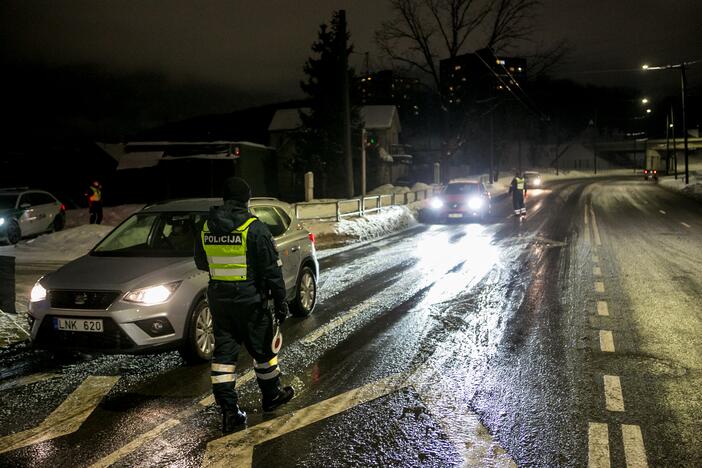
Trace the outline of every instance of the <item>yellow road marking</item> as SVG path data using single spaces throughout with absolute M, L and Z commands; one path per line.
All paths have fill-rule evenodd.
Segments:
M 615 412 L 621 412 L 625 411 L 620 379 L 618 376 L 604 375 L 604 390 L 607 410 Z
M 600 330 L 599 333 L 600 347 L 603 352 L 615 352 L 615 348 L 614 343 L 612 331 L 606 330 Z
M 594 423 L 590 422 L 588 430 L 588 468 L 610 468 L 609 438 L 608 431 L 608 425 L 605 423 Z
M 84 380 L 78 388 L 68 396 L 60 406 L 55 410 L 39 425 L 30 429 L 0 438 L 0 453 L 2 453 L 49 440 L 75 432 L 90 415 L 104 397 L 111 389 L 118 380 L 119 376 L 90 376 Z
M 597 304 L 597 311 L 598 315 L 603 316 L 609 316 L 608 309 L 608 305 L 606 301 L 598 301 Z
M 630 425 L 622 424 L 622 435 L 624 446 L 626 462 L 627 468 L 647 468 L 648 466 L 641 431 L 639 425 Z
M 595 291 L 599 293 L 604 293 L 605 291 L 604 283 L 600 281 L 596 281 L 598 282 L 595 282 Z

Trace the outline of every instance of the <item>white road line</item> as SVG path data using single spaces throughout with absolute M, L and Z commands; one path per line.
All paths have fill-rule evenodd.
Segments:
M 615 352 L 615 348 L 614 343 L 612 331 L 606 330 L 600 330 L 599 333 L 600 347 L 603 352 Z
M 369 299 L 353 307 L 350 311 L 343 315 L 335 318 L 326 324 L 318 328 L 300 340 L 300 343 L 307 345 L 311 344 L 322 336 L 328 335 L 333 330 L 341 326 L 361 314 L 377 300 L 373 298 L 374 299 Z
M 60 406 L 55 410 L 39 425 L 30 429 L 0 438 L 0 453 L 2 453 L 49 440 L 75 432 L 90 415 L 104 397 L 112 388 L 119 378 L 118 376 L 90 376 L 84 380 L 78 388 L 68 396 Z
M 609 444 L 608 427 L 607 423 L 596 423 L 590 422 L 588 430 L 588 468 L 608 468 L 611 466 L 610 461 Z
M 201 466 L 233 467 L 246 467 L 251 466 L 254 446 L 340 413 L 359 405 L 376 399 L 403 388 L 407 383 L 400 373 L 366 385 L 312 405 L 305 408 L 261 423 L 257 425 L 235 433 L 209 442 Z
M 611 411 L 620 412 L 625 411 L 620 379 L 618 376 L 604 375 L 604 390 L 607 410 Z
M 688 224 L 684 222 L 681 222 L 681 224 L 687 228 L 691 228 L 691 225 Z
M 599 293 L 604 293 L 605 291 L 604 283 L 600 281 L 596 281 L 598 282 L 595 282 L 595 291 Z
M 597 311 L 598 315 L 603 316 L 609 316 L 608 309 L 608 305 L 606 301 L 598 301 L 597 304 Z
M 662 210 L 659 210 L 660 213 L 664 215 L 666 214 L 666 211 Z
M 143 444 L 156 438 L 167 430 L 179 424 L 181 421 L 174 419 L 170 419 L 138 437 L 116 451 L 99 460 L 90 466 L 90 468 L 105 468 L 110 466 L 116 462 L 121 458 L 133 452 L 143 445 Z
M 622 434 L 627 468 L 648 468 L 641 430 L 638 425 L 630 425 L 622 424 Z
M 601 276 L 602 274 L 600 267 L 596 266 L 594 267 L 593 268 L 593 274 L 596 276 Z
M 591 204 L 590 209 L 590 215 L 591 215 L 593 231 L 596 245 L 599 246 L 601 245 L 601 239 L 596 219 L 595 213 Z

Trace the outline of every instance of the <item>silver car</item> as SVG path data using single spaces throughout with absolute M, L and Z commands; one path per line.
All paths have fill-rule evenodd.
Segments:
M 36 347 L 52 349 L 112 353 L 135 353 L 177 349 L 189 363 L 210 360 L 214 345 L 211 316 L 206 297 L 208 274 L 197 269 L 193 259 L 193 246 L 211 206 L 222 203 L 220 199 L 189 199 L 151 205 L 132 215 L 112 231 L 86 255 L 41 278 L 31 291 L 29 314 L 32 342 Z M 312 312 L 316 303 L 319 268 L 312 234 L 305 230 L 295 217 L 295 212 L 291 205 L 272 198 L 252 198 L 250 211 L 269 227 L 275 239 L 282 263 L 283 273 L 292 314 L 305 317 Z

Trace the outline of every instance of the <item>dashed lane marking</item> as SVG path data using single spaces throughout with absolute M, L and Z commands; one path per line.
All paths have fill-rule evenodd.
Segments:
M 602 352 L 615 352 L 615 348 L 614 343 L 612 331 L 608 330 L 600 330 L 599 333 L 600 347 Z
M 589 205 L 585 204 L 584 209 L 584 222 L 585 226 L 588 226 L 589 224 L 588 211 L 588 206 Z
M 596 423 L 590 422 L 588 430 L 588 468 L 610 468 L 609 436 L 608 431 L 608 425 L 605 423 Z
M 599 246 L 601 245 L 601 239 L 598 227 L 596 218 L 595 213 L 591 204 L 590 209 L 590 213 L 592 221 L 592 226 L 596 245 Z
M 684 222 L 681 222 L 681 224 L 687 228 L 691 228 L 691 225 L 688 224 Z
M 597 311 L 598 315 L 603 316 L 609 316 L 608 307 L 608 305 L 606 301 L 598 301 L 597 304 Z
M 595 282 L 595 291 L 599 293 L 604 293 L 605 291 L 604 283 L 600 281 L 596 281 L 598 282 Z
M 118 376 L 90 376 L 84 380 L 78 388 L 68 396 L 60 406 L 55 410 L 39 425 L 30 429 L 0 438 L 0 453 L 2 453 L 49 440 L 75 432 L 90 415 L 104 397 L 112 388 L 119 378 Z
M 593 268 L 593 274 L 596 276 L 600 276 L 602 275 L 602 271 L 601 271 L 600 267 L 596 266 L 594 267 Z
M 615 412 L 625 412 L 620 378 L 618 376 L 604 375 L 604 389 L 606 405 L 607 410 Z
M 664 215 L 666 214 L 666 211 L 662 210 L 659 210 L 660 213 Z
M 647 461 L 644 447 L 642 435 L 639 425 L 630 425 L 622 424 L 622 435 L 624 447 L 627 468 L 648 468 Z

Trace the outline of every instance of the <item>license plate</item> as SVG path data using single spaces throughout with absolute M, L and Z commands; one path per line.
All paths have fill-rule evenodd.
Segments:
M 54 318 L 53 322 L 55 330 L 66 331 L 89 332 L 103 332 L 103 321 L 100 319 L 78 319 L 58 318 Z
M 462 218 L 463 216 L 463 214 L 461 213 L 451 213 L 447 215 L 449 216 L 447 217 L 452 218 Z

